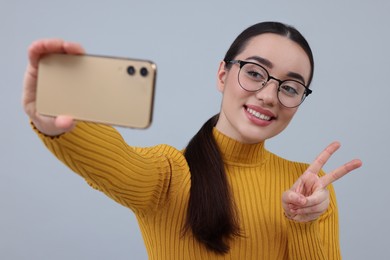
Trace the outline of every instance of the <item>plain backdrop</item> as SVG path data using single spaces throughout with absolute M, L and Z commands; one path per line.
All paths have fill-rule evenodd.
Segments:
M 307 0 L 287 1 L 269 0 L 149 1 L 134 0 L 110 1 L 0 0 L 0 81 L 1 85 L 0 106 L 1 125 L 0 186 L 0 259 L 8 260 L 123 259 L 148 259 L 134 214 L 88 186 L 83 179 L 70 171 L 50 154 L 30 128 L 28 119 L 20 105 L 23 77 L 27 61 L 27 48 L 35 39 L 55 37 L 82 43 L 88 53 L 150 59 L 158 64 L 158 74 L 153 125 L 147 130 L 119 129 L 129 144 L 145 146 L 166 143 L 182 149 L 204 122 L 219 110 L 221 95 L 216 89 L 216 73 L 220 62 L 234 38 L 245 28 L 260 21 L 275 20 L 294 25 L 304 34 L 312 47 L 316 63 L 314 80 L 312 84 L 313 94 L 306 100 L 285 132 L 266 143 L 267 149 L 288 159 L 310 163 L 330 141 L 339 140 L 343 146 L 331 159 L 324 169 L 328 172 L 353 158 L 362 158 L 364 166 L 335 183 L 340 216 L 340 236 L 343 259 L 390 259 L 389 238 L 389 173 L 388 162 L 390 139 L 389 101 L 390 95 L 389 73 L 390 69 L 389 1 L 371 0 L 317 1 Z

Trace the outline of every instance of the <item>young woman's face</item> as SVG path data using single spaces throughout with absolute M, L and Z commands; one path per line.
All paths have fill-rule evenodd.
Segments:
M 285 129 L 298 109 L 296 108 L 288 108 L 279 103 L 277 95 L 278 82 L 272 79 L 260 90 L 256 92 L 249 92 L 240 87 L 238 80 L 238 75 L 240 68 L 240 64 L 232 64 L 230 69 L 225 69 L 225 63 L 221 62 L 218 72 L 218 88 L 223 94 L 221 109 L 219 119 L 216 126 L 219 131 L 232 138 L 241 142 L 248 143 L 254 143 L 262 141 L 272 137 L 278 134 Z M 253 38 L 248 42 L 246 47 L 234 60 L 248 61 L 257 63 L 263 66 L 272 77 L 282 80 L 302 78 L 301 82 L 306 85 L 308 81 L 311 69 L 309 58 L 303 49 L 296 43 L 285 37 L 270 33 L 266 33 Z

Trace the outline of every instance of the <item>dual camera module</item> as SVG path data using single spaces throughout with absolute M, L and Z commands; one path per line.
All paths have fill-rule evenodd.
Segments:
M 135 75 L 136 71 L 137 72 L 135 67 L 131 65 L 127 67 L 127 73 L 131 76 Z M 146 77 L 147 76 L 149 72 L 147 68 L 143 67 L 142 67 L 139 72 L 142 77 Z

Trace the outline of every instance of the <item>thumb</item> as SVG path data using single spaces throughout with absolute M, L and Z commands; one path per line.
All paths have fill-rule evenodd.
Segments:
M 76 124 L 74 119 L 72 118 L 74 117 L 63 115 L 59 115 L 61 116 L 57 116 L 55 120 L 55 126 L 60 129 L 61 129 L 65 132 L 67 132 L 73 129 L 75 125 Z

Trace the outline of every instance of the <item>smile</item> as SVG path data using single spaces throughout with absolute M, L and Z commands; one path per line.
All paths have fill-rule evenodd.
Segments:
M 250 108 L 246 108 L 247 112 L 257 118 L 263 120 L 270 121 L 271 119 L 271 117 L 260 113 L 260 112 L 254 110 Z

